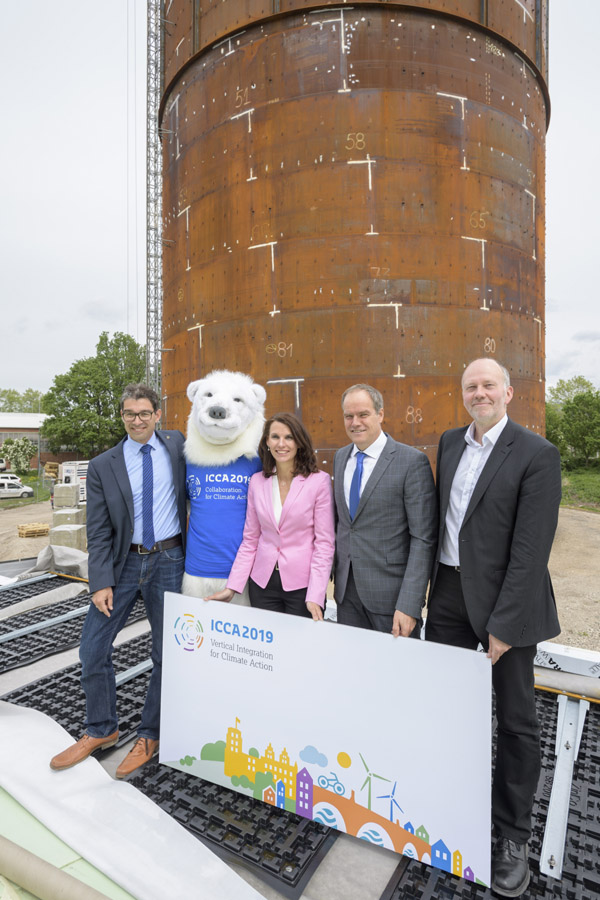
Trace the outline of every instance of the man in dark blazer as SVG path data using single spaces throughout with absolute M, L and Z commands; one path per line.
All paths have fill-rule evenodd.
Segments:
M 508 371 L 490 359 L 477 359 L 466 368 L 462 380 L 463 402 L 473 424 L 443 433 L 438 448 L 437 478 L 440 518 L 437 556 L 428 606 L 425 639 L 475 650 L 480 641 L 491 660 L 498 728 L 496 762 L 492 795 L 492 818 L 496 834 L 492 857 L 492 889 L 501 896 L 516 897 L 523 893 L 529 882 L 527 842 L 531 833 L 531 812 L 540 770 L 539 729 L 535 707 L 533 665 L 537 642 L 556 636 L 560 631 L 553 591 L 547 566 L 557 523 L 561 491 L 560 457 L 556 448 L 545 439 L 512 422 L 505 413 L 513 394 Z
M 335 598 L 338 607 L 337 618 L 339 623 L 405 636 L 418 637 L 423 606 L 434 557 L 437 526 L 437 504 L 431 467 L 426 456 L 414 448 L 397 442 L 382 431 L 383 399 L 379 391 L 369 385 L 357 384 L 347 389 L 341 398 L 346 431 L 352 443 L 337 452 L 334 461 L 334 492 L 336 511 Z
M 184 436 L 179 431 L 155 431 L 161 416 L 160 401 L 155 391 L 142 384 L 131 384 L 126 387 L 120 402 L 121 415 L 127 435 L 119 444 L 90 461 L 87 474 L 87 529 L 89 560 L 89 583 L 93 598 L 82 631 L 80 655 L 87 714 L 84 734 L 81 739 L 51 760 L 50 765 L 55 770 L 66 769 L 80 762 L 96 750 L 113 746 L 118 738 L 115 679 L 112 661 L 112 645 L 117 634 L 124 626 L 139 594 L 143 599 L 152 631 L 152 657 L 153 667 L 136 743 L 118 768 L 116 774 L 118 778 L 124 777 L 148 761 L 157 750 L 159 734 L 164 592 L 180 592 L 183 573 L 186 519 L 185 464 L 183 453 Z

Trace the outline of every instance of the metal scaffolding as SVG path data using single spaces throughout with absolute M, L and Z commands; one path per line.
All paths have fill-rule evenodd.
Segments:
M 161 395 L 162 287 L 162 246 L 161 239 L 162 225 L 161 221 L 162 205 L 161 201 L 162 179 L 161 149 L 158 125 L 161 83 L 161 0 L 147 0 L 147 171 L 146 175 L 147 191 L 147 302 L 146 325 L 146 381 Z

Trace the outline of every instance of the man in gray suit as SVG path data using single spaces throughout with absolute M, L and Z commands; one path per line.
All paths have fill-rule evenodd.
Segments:
M 80 655 L 87 712 L 85 731 L 81 739 L 51 760 L 50 765 L 54 770 L 66 769 L 82 761 L 96 750 L 113 746 L 118 740 L 115 677 L 112 662 L 112 645 L 117 634 L 124 626 L 139 594 L 143 599 L 152 631 L 152 655 L 153 667 L 136 743 L 116 771 L 117 778 L 125 777 L 149 760 L 157 750 L 159 734 L 164 592 L 180 592 L 183 573 L 186 519 L 185 464 L 183 456 L 184 435 L 177 431 L 155 431 L 161 416 L 159 396 L 151 389 L 142 384 L 131 384 L 126 387 L 120 402 L 121 416 L 127 436 L 114 448 L 103 453 L 89 463 L 87 477 L 87 527 L 89 562 L 89 582 L 92 600 L 82 631 Z
M 379 391 L 369 385 L 357 384 L 347 389 L 342 396 L 342 406 L 346 431 L 352 443 L 337 452 L 334 461 L 334 492 L 336 509 L 335 599 L 338 607 L 337 619 L 339 623 L 405 636 L 419 637 L 421 614 L 434 557 L 437 525 L 437 503 L 431 467 L 426 456 L 414 448 L 397 442 L 382 431 L 383 399 Z
M 496 700 L 497 736 L 496 761 L 492 794 L 492 819 L 497 837 L 492 854 L 492 891 L 505 897 L 518 897 L 529 884 L 528 849 L 533 801 L 540 773 L 539 729 L 534 692 L 534 661 L 537 642 L 556 636 L 560 630 L 552 586 L 547 566 L 557 522 L 561 491 L 561 470 L 558 450 L 542 437 L 511 421 L 506 414 L 513 392 L 508 371 L 490 358 L 475 360 L 466 368 L 462 378 L 463 403 L 473 422 L 467 426 L 445 432 L 440 439 L 437 463 L 437 480 L 440 510 L 438 549 L 428 606 L 426 639 L 475 650 L 480 641 L 492 663 L 492 679 Z

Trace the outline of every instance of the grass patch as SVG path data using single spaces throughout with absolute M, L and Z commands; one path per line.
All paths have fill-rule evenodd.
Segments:
M 18 498 L 0 499 L 0 510 L 30 505 L 50 499 L 50 489 L 51 483 L 48 479 L 44 479 L 43 475 L 38 478 L 37 472 L 32 472 L 21 477 L 22 483 L 30 487 L 34 490 L 34 496 L 30 498 Z
M 562 481 L 563 496 L 561 505 L 588 509 L 600 512 L 600 470 L 580 468 L 564 473 Z

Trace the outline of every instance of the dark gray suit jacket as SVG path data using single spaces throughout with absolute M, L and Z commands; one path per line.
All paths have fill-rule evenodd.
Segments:
M 89 462 L 86 485 L 87 495 L 87 523 L 89 584 L 91 592 L 116 585 L 132 542 L 134 520 L 133 497 L 124 457 L 123 446 L 127 436 L 118 444 Z M 187 518 L 185 480 L 186 469 L 183 454 L 184 435 L 178 431 L 156 431 L 156 437 L 167 447 L 173 470 L 173 480 L 184 549 L 185 543 Z
M 361 601 L 369 611 L 381 614 L 392 614 L 396 609 L 415 618 L 420 618 L 434 559 L 437 524 L 437 505 L 433 476 L 428 459 L 422 452 L 394 440 L 388 436 L 386 445 L 371 474 L 362 493 L 355 518 L 351 522 L 344 494 L 344 473 L 353 445 L 348 445 L 337 452 L 334 461 L 334 491 L 336 514 L 335 598 L 339 604 L 343 601 L 350 565 Z
M 540 436 L 513 422 L 509 419 L 481 473 L 466 511 L 459 537 L 460 578 L 468 615 L 474 631 L 485 644 L 488 633 L 512 646 L 529 646 L 557 635 L 560 631 L 553 591 L 547 565 L 557 524 L 561 490 L 560 457 L 557 448 Z M 440 514 L 437 560 L 441 549 L 452 482 L 466 444 L 464 438 L 467 427 L 446 431 L 439 442 L 437 466 L 437 484 Z M 437 574 L 436 564 L 432 585 Z

